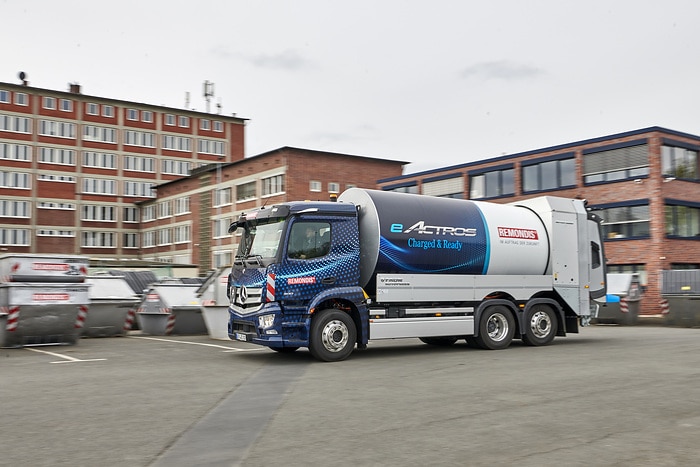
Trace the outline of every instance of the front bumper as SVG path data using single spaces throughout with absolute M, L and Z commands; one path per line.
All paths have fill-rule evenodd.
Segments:
M 228 334 L 230 339 L 243 342 L 278 348 L 285 347 L 308 347 L 310 319 L 307 314 L 297 314 L 283 313 L 278 306 L 265 306 L 254 314 L 242 316 L 233 309 L 229 307 L 229 317 Z M 272 326 L 266 327 L 261 326 L 259 318 L 266 315 L 274 315 L 274 322 Z

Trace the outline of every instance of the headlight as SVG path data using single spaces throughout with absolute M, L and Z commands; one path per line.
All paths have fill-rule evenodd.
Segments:
M 263 315 L 258 317 L 259 325 L 262 328 L 267 328 L 272 327 L 274 323 L 275 315 L 273 314 L 269 314 L 267 315 Z

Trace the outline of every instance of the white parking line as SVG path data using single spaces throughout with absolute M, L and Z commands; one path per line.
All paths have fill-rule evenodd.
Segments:
M 83 362 L 98 361 L 102 361 L 107 360 L 103 358 L 97 359 L 80 359 L 66 355 L 47 351 L 29 347 L 23 347 L 27 350 L 45 354 L 60 358 L 64 359 L 60 361 L 53 361 L 49 363 L 62 363 Z
M 215 344 L 205 343 L 186 341 L 175 340 L 156 337 L 138 336 L 126 336 L 130 338 L 145 339 L 184 344 L 205 346 L 210 347 L 225 349 L 224 352 L 247 352 L 265 350 L 264 348 L 239 349 Z

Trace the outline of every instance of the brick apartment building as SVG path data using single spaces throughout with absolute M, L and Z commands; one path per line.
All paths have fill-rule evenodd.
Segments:
M 585 199 L 604 218 L 605 251 L 609 272 L 638 272 L 646 289 L 645 299 L 642 303 L 642 313 L 650 314 L 659 313 L 660 285 L 660 270 L 700 268 L 700 171 L 698 167 L 698 153 L 700 149 L 700 137 L 658 127 L 652 127 L 638 130 L 407 175 L 379 180 L 378 185 L 384 190 L 418 193 L 430 195 L 483 200 L 504 203 L 541 195 L 550 195 Z
M 140 202 L 142 243 L 140 249 L 141 258 L 155 262 L 198 264 L 201 271 L 232 264 L 232 255 L 238 243 L 237 237 L 227 232 L 230 223 L 242 213 L 263 206 L 291 200 L 328 200 L 331 194 L 337 194 L 351 187 L 376 188 L 376 179 L 401 176 L 405 162 L 379 159 L 288 147 L 284 147 L 235 162 L 209 165 L 196 170 L 188 177 L 162 183 L 157 188 L 157 198 Z
M 137 259 L 140 254 L 139 213 L 136 202 L 155 197 L 155 185 L 186 176 L 197 167 L 215 162 L 230 163 L 244 158 L 244 132 L 246 119 L 84 95 L 78 85 L 72 84 L 66 92 L 30 87 L 26 81 L 21 84 L 0 83 L 0 250 L 4 252 L 78 254 L 99 258 Z

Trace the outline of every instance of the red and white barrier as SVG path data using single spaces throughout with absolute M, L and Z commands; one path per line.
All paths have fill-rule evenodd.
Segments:
M 77 329 L 80 329 L 84 327 L 84 326 L 88 311 L 88 307 L 85 305 L 80 305 L 78 308 L 78 313 L 74 327 Z

